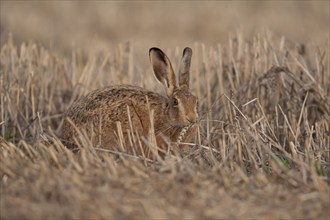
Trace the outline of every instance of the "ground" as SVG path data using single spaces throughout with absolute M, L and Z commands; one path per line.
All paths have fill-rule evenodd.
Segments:
M 329 162 L 330 131 L 329 12 L 329 2 L 306 2 L 300 3 L 290 2 L 248 3 L 240 4 L 223 2 L 204 4 L 194 2 L 188 7 L 182 3 L 151 3 L 135 4 L 106 2 L 97 4 L 68 2 L 22 4 L 1 1 L 0 103 L 0 219 L 139 219 L 143 218 L 158 219 L 330 219 Z M 60 136 L 65 112 L 73 101 L 93 90 L 115 84 L 133 84 L 162 94 L 163 88 L 155 80 L 148 59 L 148 49 L 158 45 L 167 53 L 176 71 L 184 47 L 189 46 L 193 49 L 191 72 L 191 90 L 199 99 L 200 117 L 195 142 L 177 154 L 153 160 L 124 152 L 103 150 L 86 142 L 75 152 L 67 149 Z M 165 19 L 171 12 L 173 17 Z

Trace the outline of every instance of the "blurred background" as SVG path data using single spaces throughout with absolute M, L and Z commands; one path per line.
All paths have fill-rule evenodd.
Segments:
M 327 45 L 329 40 L 329 1 L 209 1 L 205 2 L 195 1 L 190 2 L 182 1 L 141 1 L 137 2 L 123 1 L 30 1 L 1 1 L 1 46 L 7 40 L 8 34 L 12 33 L 15 42 L 32 41 L 40 42 L 44 47 L 53 49 L 63 52 L 69 52 L 73 47 L 91 51 L 107 51 L 120 43 L 131 42 L 134 48 L 134 55 L 147 61 L 147 50 L 154 45 L 163 48 L 169 48 L 190 46 L 196 42 L 201 42 L 208 46 L 214 46 L 218 43 L 227 44 L 229 35 L 235 34 L 238 30 L 242 32 L 245 39 L 252 39 L 251 37 L 269 30 L 276 36 L 285 36 L 288 41 L 302 43 L 306 42 Z

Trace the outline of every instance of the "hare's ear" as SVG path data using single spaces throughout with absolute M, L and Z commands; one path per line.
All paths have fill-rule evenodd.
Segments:
M 187 47 L 186 47 L 183 52 L 183 54 L 179 70 L 179 85 L 180 89 L 187 91 L 189 90 L 189 84 L 190 68 L 192 53 L 192 52 L 191 48 Z
M 162 51 L 158 48 L 151 48 L 149 51 L 149 55 L 150 61 L 153 67 L 154 73 L 156 77 L 165 87 L 167 96 L 172 96 L 173 92 L 176 87 L 176 82 L 175 75 L 172 68 L 170 61 L 163 51 Z

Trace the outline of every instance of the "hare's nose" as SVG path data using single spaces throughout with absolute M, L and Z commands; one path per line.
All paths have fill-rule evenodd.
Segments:
M 197 121 L 197 117 L 193 116 L 194 117 L 187 117 L 187 120 L 191 123 L 196 123 Z

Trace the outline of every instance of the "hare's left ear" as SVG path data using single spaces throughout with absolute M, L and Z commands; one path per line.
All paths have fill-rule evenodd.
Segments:
M 176 79 L 171 63 L 169 59 L 163 51 L 158 48 L 153 47 L 149 51 L 149 55 L 150 61 L 153 67 L 154 73 L 156 77 L 165 87 L 166 93 L 169 98 L 172 94 L 173 94 L 174 90 L 177 86 L 176 85 Z
M 179 70 L 179 86 L 181 90 L 188 91 L 189 89 L 189 84 L 190 68 L 192 53 L 192 52 L 191 48 L 187 47 L 186 47 L 183 52 L 183 54 Z

